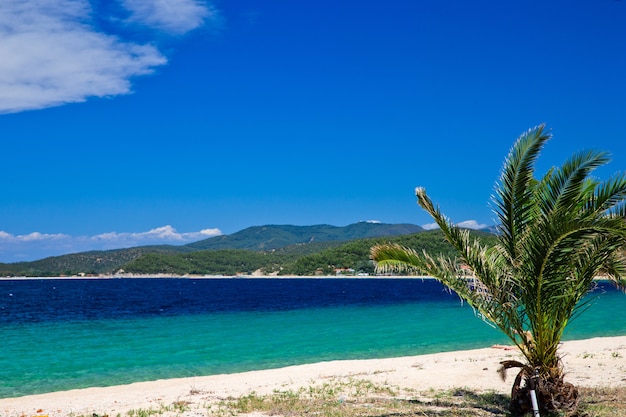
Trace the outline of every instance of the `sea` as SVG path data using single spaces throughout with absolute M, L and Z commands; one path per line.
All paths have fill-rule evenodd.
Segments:
M 486 347 L 508 342 L 501 333 L 475 315 L 473 309 L 433 279 L 373 278 L 275 278 L 252 279 L 238 278 L 208 279 L 173 278 L 72 279 L 0 279 L 0 398 L 96 386 L 109 386 L 157 379 L 231 373 L 334 360 L 393 357 Z M 620 314 L 626 305 L 626 296 L 606 282 L 599 282 L 597 288 L 587 296 L 587 310 L 568 325 L 564 339 L 581 339 L 602 336 L 626 335 L 626 314 Z

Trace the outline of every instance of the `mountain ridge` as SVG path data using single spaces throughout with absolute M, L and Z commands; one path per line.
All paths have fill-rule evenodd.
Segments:
M 392 224 L 373 222 L 359 222 L 343 226 L 336 226 L 325 224 L 306 226 L 284 225 L 274 225 L 252 226 L 232 234 L 212 237 L 185 245 L 184 246 L 198 250 L 235 249 L 260 250 L 273 250 L 296 244 L 302 244 L 317 241 L 345 241 L 372 237 L 387 236 L 394 236 L 404 234 L 416 233 L 424 230 L 422 227 L 406 223 Z M 267 239 L 269 234 L 271 238 Z

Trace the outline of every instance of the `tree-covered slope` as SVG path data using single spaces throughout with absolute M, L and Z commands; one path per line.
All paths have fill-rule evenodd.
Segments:
M 179 275 L 189 274 L 212 275 L 216 274 L 225 275 L 250 274 L 261 269 L 265 274 L 278 273 L 282 275 L 333 275 L 336 269 L 351 269 L 356 272 L 373 273 L 374 267 L 370 259 L 370 248 L 377 243 L 393 242 L 419 250 L 426 250 L 430 253 L 448 255 L 453 253 L 451 246 L 445 241 L 440 231 L 430 231 L 413 234 L 391 237 L 360 239 L 325 248 L 314 253 L 307 254 L 289 249 L 303 246 L 296 245 L 275 251 L 225 250 L 198 251 L 184 254 L 147 254 L 122 267 L 127 272 L 141 274 L 154 274 L 165 273 Z M 481 232 L 471 232 L 488 244 L 495 239 L 494 235 Z
M 252 251 L 240 249 L 224 249 L 220 250 L 197 251 L 184 254 L 147 254 L 123 266 L 123 270 L 128 273 L 139 274 L 162 274 L 185 275 L 189 274 L 202 275 L 221 275 L 232 276 L 241 274 L 248 275 L 260 269 L 268 273 L 279 270 L 282 264 L 292 261 L 293 256 L 269 252 Z

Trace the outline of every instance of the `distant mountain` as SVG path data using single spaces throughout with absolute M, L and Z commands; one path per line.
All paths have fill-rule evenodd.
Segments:
M 257 251 L 265 251 L 278 249 L 293 245 L 316 242 L 343 241 L 385 236 L 395 236 L 420 232 L 425 230 L 419 226 L 408 224 L 388 224 L 373 222 L 361 222 L 341 227 L 329 225 L 300 226 L 286 225 L 271 225 L 250 227 L 233 234 L 213 237 L 184 246 L 198 250 L 243 249 Z
M 489 226 L 479 229 L 481 231 L 493 234 L 498 234 L 498 229 L 496 225 L 493 225 Z
M 148 254 L 174 254 L 209 250 L 242 249 L 252 251 L 269 251 L 278 250 L 284 255 L 301 256 L 335 246 L 342 242 L 366 238 L 403 235 L 424 231 L 421 227 L 409 224 L 388 224 L 369 222 L 361 222 L 342 227 L 327 225 L 305 226 L 279 225 L 255 226 L 230 235 L 218 236 L 182 246 L 165 245 L 157 246 L 144 246 L 104 251 L 93 251 L 50 257 L 35 261 L 4 264 L 0 262 L 0 276 L 48 276 L 71 275 L 80 273 L 99 274 L 115 272 L 128 263 Z

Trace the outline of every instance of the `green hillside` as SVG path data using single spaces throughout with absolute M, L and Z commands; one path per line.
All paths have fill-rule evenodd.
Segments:
M 356 240 L 330 247 L 308 254 L 293 252 L 288 247 L 277 251 L 223 250 L 200 251 L 183 254 L 147 254 L 123 266 L 123 270 L 137 274 L 150 274 L 165 273 L 177 275 L 191 274 L 208 275 L 227 275 L 250 274 L 260 270 L 266 274 L 276 273 L 289 276 L 334 275 L 336 269 L 351 269 L 356 273 L 360 272 L 370 274 L 374 273 L 374 267 L 369 258 L 369 250 L 375 243 L 394 242 L 420 250 L 426 250 L 430 253 L 450 256 L 454 254 L 453 248 L 445 241 L 441 232 L 437 230 L 408 235 L 362 239 Z M 496 237 L 492 234 L 481 232 L 471 232 L 486 244 L 491 244 Z
M 313 254 L 303 256 L 290 263 L 284 265 L 279 274 L 284 275 L 313 275 L 320 274 L 327 275 L 335 273 L 335 269 L 352 269 L 356 273 L 365 273 L 370 274 L 374 273 L 374 264 L 369 260 L 370 248 L 378 243 L 391 242 L 412 248 L 418 251 L 426 250 L 429 254 L 454 257 L 457 253 L 445 239 L 440 230 L 433 230 L 408 235 L 362 239 L 346 243 L 336 247 L 329 248 Z M 478 237 L 485 245 L 491 245 L 495 243 L 496 236 L 487 232 L 471 231 L 471 235 Z

